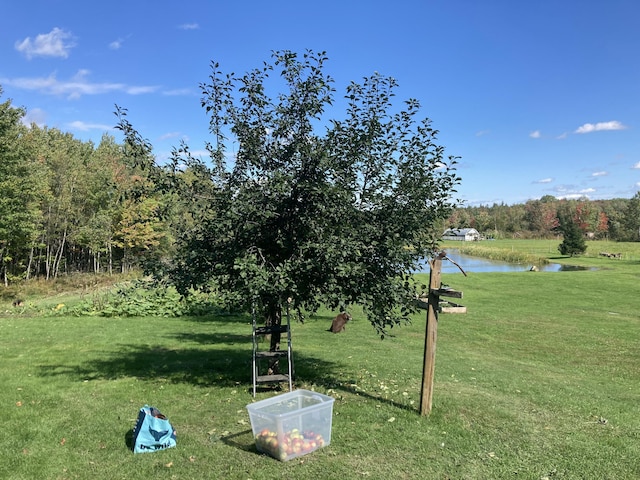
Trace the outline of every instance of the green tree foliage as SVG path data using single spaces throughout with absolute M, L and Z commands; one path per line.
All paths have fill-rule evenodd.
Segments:
M 114 240 L 120 213 L 122 209 L 124 191 L 130 183 L 128 172 L 122 162 L 121 146 L 116 143 L 114 137 L 104 134 L 97 148 L 91 153 L 86 162 L 87 174 L 85 178 L 87 184 L 85 197 L 80 199 L 82 203 L 80 220 L 71 240 L 86 253 L 83 255 L 94 272 L 101 272 L 105 263 L 107 272 L 112 272 L 114 247 Z
M 584 234 L 580 226 L 580 221 L 576 219 L 576 210 L 569 205 L 563 205 L 558 214 L 560 224 L 560 228 L 563 234 L 563 240 L 558 248 L 561 254 L 572 256 L 583 254 L 587 248 Z
M 623 223 L 627 238 L 632 241 L 640 241 L 640 192 L 636 192 L 633 198 L 629 202 L 624 212 Z
M 23 271 L 27 262 L 29 247 L 37 235 L 38 220 L 40 212 L 38 208 L 38 182 L 40 167 L 26 138 L 28 131 L 20 122 L 25 113 L 23 109 L 15 108 L 11 105 L 11 100 L 0 103 L 0 193 L 0 263 L 0 271 L 3 283 L 7 286 L 10 272 L 17 276 Z
M 224 75 L 214 62 L 208 83 L 202 85 L 204 107 L 209 114 L 212 140 L 208 147 L 212 157 L 209 165 L 189 156 L 186 145 L 175 152 L 172 164 L 163 169 L 148 164 L 148 146 L 122 115 L 120 122 L 129 152 L 152 171 L 157 183 L 194 202 L 183 207 L 194 216 L 206 209 L 189 230 L 179 232 L 176 256 L 163 270 L 181 291 L 213 286 L 229 301 L 246 309 L 256 303 L 268 324 L 278 324 L 286 307 L 314 312 L 321 303 L 335 309 L 356 303 L 363 305 L 368 318 L 380 333 L 408 318 L 418 288 L 411 274 L 421 259 L 432 252 L 440 233 L 432 227 L 450 214 L 456 203 L 451 199 L 459 180 L 455 173 L 456 159 L 444 156 L 444 148 L 436 144 L 436 132 L 428 119 L 419 119 L 419 102 L 409 99 L 402 110 L 395 110 L 392 102 L 396 81 L 376 74 L 346 88 L 347 110 L 344 119 L 325 121 L 324 113 L 334 102 L 333 80 L 325 72 L 326 54 L 307 52 L 302 56 L 286 51 L 273 54 L 273 61 L 242 76 Z M 282 90 L 273 98 L 268 93 L 280 79 Z M 237 145 L 236 156 L 230 156 L 227 147 Z
M 93 150 L 93 145 L 74 138 L 71 134 L 48 128 L 39 129 L 33 125 L 32 133 L 41 137 L 38 147 L 38 155 L 46 165 L 48 186 L 42 207 L 43 217 L 43 228 L 41 240 L 42 250 L 39 256 L 45 270 L 46 278 L 56 277 L 63 271 L 70 271 L 69 260 L 73 260 L 68 256 L 71 241 L 82 221 L 87 199 L 89 195 L 87 178 L 90 172 L 85 168 Z
M 534 200 L 528 201 L 525 205 L 526 214 L 525 218 L 528 223 L 528 230 L 543 238 L 555 231 L 559 224 L 556 211 L 556 202 L 550 201 L 548 199 Z
M 137 265 L 142 258 L 156 258 L 166 254 L 170 247 L 171 236 L 166 223 L 160 220 L 161 212 L 167 211 L 168 196 L 156 191 L 146 196 L 137 185 L 150 185 L 145 173 L 126 164 L 122 145 L 118 145 L 113 137 L 105 135 L 96 149 L 92 142 L 83 142 L 57 129 L 21 124 L 25 111 L 6 102 L 0 104 L 0 258 L 0 274 L 5 285 L 10 281 L 35 277 L 54 278 L 60 274 L 81 271 L 111 271 L 114 264 L 124 269 Z

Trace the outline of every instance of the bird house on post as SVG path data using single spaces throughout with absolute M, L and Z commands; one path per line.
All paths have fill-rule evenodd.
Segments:
M 430 276 L 427 303 L 419 302 L 420 306 L 427 309 L 426 329 L 425 340 L 423 373 L 421 394 L 420 413 L 423 416 L 430 414 L 432 407 L 432 400 L 435 366 L 435 358 L 437 334 L 437 330 L 440 296 L 444 296 L 458 298 L 462 298 L 462 293 L 448 288 L 442 288 L 441 279 L 442 262 L 446 257 L 446 252 L 440 252 L 437 256 L 430 261 Z M 464 270 L 456 263 L 452 261 L 462 272 L 466 276 Z

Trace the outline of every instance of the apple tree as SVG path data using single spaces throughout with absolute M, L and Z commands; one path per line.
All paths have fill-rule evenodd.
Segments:
M 346 87 L 345 97 L 336 102 L 334 81 L 326 72 L 326 53 L 275 51 L 270 61 L 244 75 L 224 74 L 217 63 L 212 63 L 209 80 L 201 85 L 203 107 L 209 115 L 210 142 L 206 144 L 210 158 L 204 161 L 191 155 L 187 144 L 175 149 L 168 166 L 147 165 L 163 188 L 171 191 L 191 218 L 177 234 L 176 254 L 157 270 L 185 293 L 194 288 L 212 288 L 229 303 L 247 309 L 257 307 L 266 325 L 279 324 L 286 308 L 313 313 L 322 305 L 335 309 L 360 304 L 371 323 L 382 336 L 393 326 L 408 321 L 419 286 L 412 276 L 420 261 L 434 252 L 441 231 L 435 227 L 450 215 L 457 202 L 453 197 L 460 180 L 456 173 L 456 157 L 446 156 L 430 120 L 421 117 L 418 100 L 408 100 L 398 109 L 393 103 L 396 80 L 376 73 Z M 120 110 L 120 126 L 130 152 L 148 160 L 148 148 Z M 334 105 L 345 107 L 341 117 L 327 118 Z M 272 338 L 271 349 L 277 349 L 279 338 Z

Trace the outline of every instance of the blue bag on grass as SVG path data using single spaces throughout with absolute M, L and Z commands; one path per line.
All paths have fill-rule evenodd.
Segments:
M 152 452 L 169 448 L 176 446 L 176 433 L 169 421 L 157 408 L 146 405 L 140 409 L 133 433 L 133 449 L 134 453 L 139 453 Z

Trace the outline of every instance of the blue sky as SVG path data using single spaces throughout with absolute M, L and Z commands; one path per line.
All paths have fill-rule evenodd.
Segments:
M 4 4 L 0 32 L 0 83 L 7 98 L 28 110 L 27 121 L 73 133 L 78 139 L 99 141 L 105 131 L 122 140 L 114 129 L 114 104 L 128 108 L 130 121 L 152 144 L 160 160 L 184 139 L 194 152 L 204 151 L 208 122 L 200 103 L 199 83 L 206 82 L 212 60 L 219 62 L 224 72 L 244 73 L 270 59 L 271 50 L 326 51 L 329 58 L 327 70 L 335 80 L 336 98 L 340 99 L 346 85 L 376 71 L 398 80 L 397 99 L 417 98 L 436 129 L 448 155 L 462 156 L 458 172 L 463 179 L 458 194 L 470 205 L 523 202 L 546 195 L 567 198 L 586 196 L 591 199 L 630 198 L 640 189 L 640 3 L 636 0 L 409 0 L 241 1 L 187 0 L 181 1 L 114 0 L 98 4 L 87 1 L 36 0 Z M 340 100 L 332 117 L 342 117 Z

